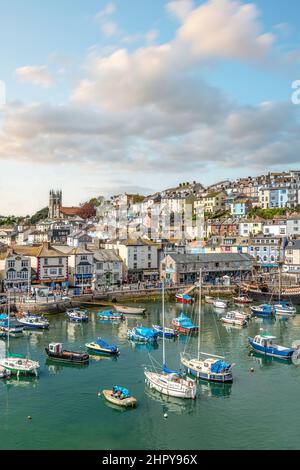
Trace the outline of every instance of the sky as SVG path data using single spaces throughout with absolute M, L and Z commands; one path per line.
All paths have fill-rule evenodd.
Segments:
M 28 215 L 47 205 L 49 189 L 62 189 L 64 205 L 75 205 L 100 195 L 108 196 L 126 191 L 147 194 L 188 181 L 199 181 L 206 186 L 220 180 L 277 171 L 300 168 L 299 104 L 292 99 L 294 80 L 300 80 L 300 1 L 258 0 L 250 2 L 238 0 L 110 0 L 0 0 L 0 214 Z

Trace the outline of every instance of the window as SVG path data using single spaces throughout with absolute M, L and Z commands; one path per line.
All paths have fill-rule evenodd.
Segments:
M 44 260 L 44 265 L 48 265 L 48 260 L 46 257 Z
M 28 267 L 28 261 L 27 260 L 23 260 L 21 263 L 22 269 L 24 267 Z
M 137 263 L 134 263 L 133 268 L 136 269 L 137 269 Z
M 148 263 L 148 268 L 151 268 L 151 262 Z
M 82 255 L 81 257 L 81 261 L 87 261 L 88 257 L 87 259 L 87 255 Z
M 99 270 L 103 270 L 103 262 L 97 262 L 96 265 L 96 269 Z
M 62 258 L 59 258 L 59 264 L 63 264 Z
M 148 260 L 151 260 L 151 254 L 148 254 Z
M 59 276 L 62 276 L 62 268 L 59 268 Z
M 53 276 L 57 275 L 57 269 L 55 268 L 51 268 L 50 271 L 50 275 Z
M 8 261 L 8 268 L 14 268 L 15 266 L 15 261 Z
M 134 254 L 134 261 L 137 261 L 137 254 Z

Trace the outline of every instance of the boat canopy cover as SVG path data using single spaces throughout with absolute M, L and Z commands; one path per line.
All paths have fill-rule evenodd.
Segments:
M 163 368 L 163 372 L 164 372 L 168 374 L 175 374 L 179 376 L 181 376 L 182 375 L 180 371 L 173 370 L 169 369 L 164 363 Z
M 5 314 L 1 314 L 0 316 L 0 320 L 4 320 L 8 319 L 8 316 Z
M 101 347 L 112 351 L 116 351 L 117 349 L 118 348 L 114 345 L 111 346 L 109 345 L 104 341 L 100 338 L 98 338 L 95 342 L 97 345 Z
M 123 394 L 125 398 L 129 398 L 130 394 L 129 395 L 129 390 L 125 388 L 117 386 L 114 386 L 113 388 L 113 392 L 115 393 L 119 391 Z
M 183 328 L 195 328 L 195 326 L 189 318 L 183 313 L 181 313 L 180 316 L 175 319 Z
M 103 316 L 112 316 L 113 314 L 113 312 L 109 310 L 106 310 L 98 313 L 100 314 L 98 315 Z
M 182 298 L 186 300 L 190 300 L 193 298 L 187 294 L 177 294 L 177 297 Z
M 158 332 L 153 329 L 142 327 L 136 327 L 135 329 L 135 333 L 140 336 L 147 338 L 155 338 L 158 336 Z
M 224 362 L 220 360 L 216 362 L 215 361 L 215 365 L 214 363 L 211 368 L 211 372 L 218 373 L 220 373 L 224 371 L 228 371 L 230 369 L 231 365 L 231 364 Z

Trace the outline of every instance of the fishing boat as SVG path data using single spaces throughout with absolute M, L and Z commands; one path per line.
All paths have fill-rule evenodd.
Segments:
M 236 297 L 233 297 L 234 302 L 238 304 L 242 304 L 244 305 L 251 304 L 253 301 L 246 295 L 240 295 Z
M 97 339 L 97 340 L 91 343 L 86 344 L 86 346 L 88 350 L 93 352 L 94 353 L 104 354 L 113 355 L 119 355 L 120 351 L 118 347 L 114 345 L 110 345 L 100 338 Z
M 159 336 L 158 332 L 153 329 L 147 328 L 140 326 L 132 329 L 128 329 L 127 335 L 129 340 L 133 341 L 142 342 L 156 342 L 157 340 L 158 334 Z
M 115 321 L 124 320 L 124 315 L 120 313 L 113 313 L 112 311 L 108 310 L 105 311 L 99 312 L 98 311 L 97 315 L 99 318 L 99 319 L 107 321 Z
M 201 379 L 214 382 L 231 383 L 233 379 L 232 376 L 232 365 L 224 361 L 224 357 L 208 354 L 201 351 L 201 319 L 202 277 L 202 270 L 200 270 L 199 291 L 199 302 L 198 317 L 199 321 L 197 354 L 193 356 L 185 351 L 181 354 L 181 363 L 184 367 L 187 373 Z
M 86 364 L 89 360 L 89 354 L 85 353 L 63 350 L 63 343 L 50 343 L 48 347 L 49 348 L 45 348 L 45 352 L 49 359 L 62 362 L 77 364 Z
M 0 379 L 5 379 L 10 377 L 11 375 L 11 371 L 1 366 L 0 369 Z
M 35 315 L 28 313 L 27 313 L 17 320 L 25 329 L 40 329 L 42 330 L 49 329 L 49 322 L 47 319 L 40 315 Z
M 295 348 L 290 348 L 278 345 L 272 342 L 277 338 L 267 333 L 262 333 L 253 337 L 255 338 L 248 337 L 248 341 L 251 348 L 256 352 L 265 356 L 273 357 L 285 360 L 291 360 L 292 356 L 298 350 Z
M 274 315 L 274 307 L 270 304 L 262 304 L 262 305 L 250 307 L 252 313 L 257 316 L 268 317 L 270 317 Z
M 226 309 L 228 304 L 227 301 L 221 300 L 222 299 L 217 299 L 213 301 L 213 305 L 215 308 L 222 309 Z
M 9 320 L 5 320 L 1 322 L 0 323 L 0 332 L 8 334 L 8 333 L 13 336 L 15 336 L 22 335 L 24 330 L 24 326 L 21 325 L 16 322 L 13 322 Z
M 115 310 L 119 313 L 131 315 L 142 315 L 145 313 L 146 309 L 144 308 L 130 307 L 126 306 L 114 305 Z
M 103 389 L 102 394 L 107 401 L 114 405 L 115 405 L 126 408 L 131 408 L 136 407 L 137 403 L 137 399 L 135 397 L 131 396 L 128 390 L 128 389 L 122 387 L 116 386 L 114 386 L 112 390 L 104 390 Z
M 66 313 L 70 320 L 70 321 L 77 322 L 88 322 L 89 318 L 87 313 L 85 311 L 81 311 L 78 309 L 68 309 Z
M 187 304 L 191 304 L 193 302 L 193 298 L 187 294 L 183 293 L 179 294 L 179 293 L 175 295 L 176 299 L 176 300 L 178 303 Z
M 275 314 L 278 315 L 291 316 L 295 316 L 297 312 L 295 307 L 290 303 L 282 300 L 279 300 L 274 306 Z
M 239 317 L 241 316 L 236 316 L 236 313 L 232 311 L 233 312 L 228 312 L 225 316 L 221 317 L 221 321 L 226 324 L 230 324 L 234 326 L 241 326 L 243 327 L 247 325 L 247 320 L 244 318 Z
M 165 337 L 170 339 L 174 338 L 178 336 L 178 332 L 173 329 L 165 327 L 164 329 L 162 326 L 156 325 L 152 325 L 154 330 L 158 332 L 158 336 L 162 337 L 165 336 Z
M 195 381 L 188 378 L 177 371 L 171 370 L 166 366 L 165 339 L 165 335 L 163 335 L 163 364 L 161 369 L 157 369 L 154 367 L 150 370 L 146 367 L 144 370 L 145 382 L 149 387 L 165 395 L 170 396 L 187 399 L 195 399 L 197 390 Z M 162 310 L 163 322 L 163 332 L 165 327 L 165 318 L 164 295 L 164 283 L 162 283 L 162 300 L 163 306 Z
M 189 317 L 188 317 L 183 313 L 181 313 L 180 316 L 172 320 L 172 323 L 175 328 L 176 331 L 180 334 L 187 335 L 192 334 L 196 334 L 198 331 L 198 326 L 194 325 L 192 322 Z

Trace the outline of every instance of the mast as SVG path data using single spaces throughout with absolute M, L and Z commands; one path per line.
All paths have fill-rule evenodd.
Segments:
M 199 305 L 198 316 L 198 322 L 199 326 L 198 335 L 198 360 L 200 360 L 200 346 L 201 338 L 200 340 L 201 330 L 201 305 L 202 287 L 202 268 L 200 268 L 199 283 L 199 302 L 198 307 Z
M 162 282 L 162 304 L 163 322 L 163 366 L 165 366 L 165 292 L 164 279 Z
M 7 348 L 7 354 L 8 356 L 10 345 L 10 293 L 8 289 L 7 303 L 8 302 L 7 308 L 8 318 L 8 332 L 7 339 L 8 337 Z

